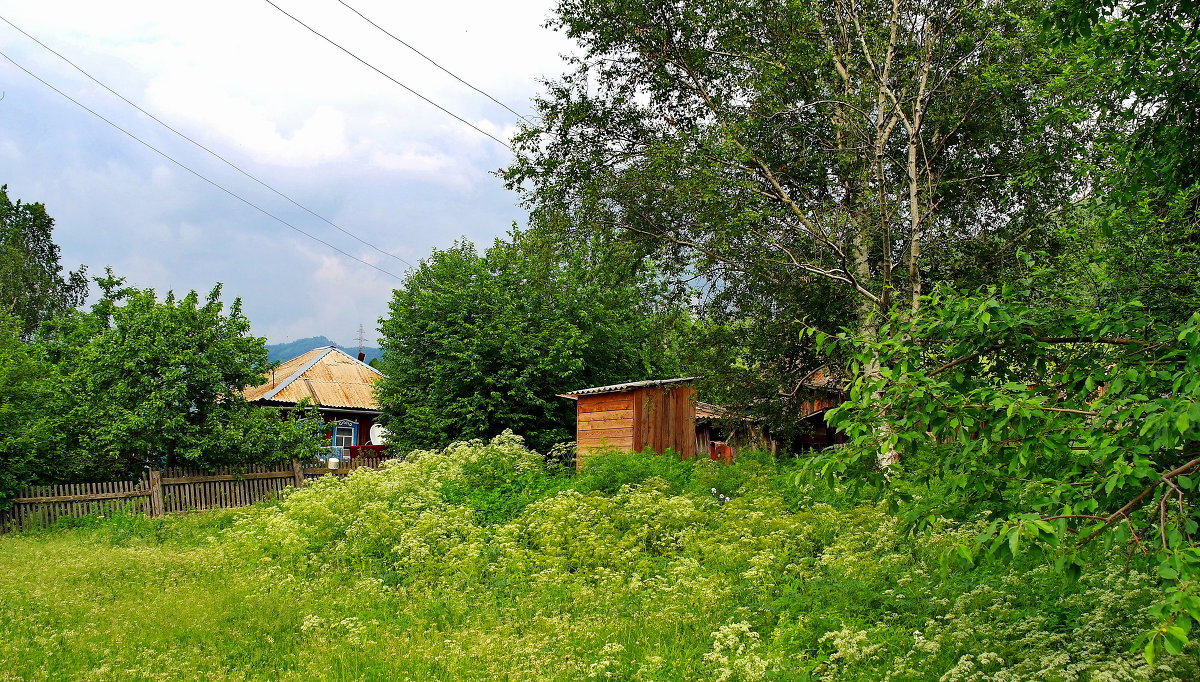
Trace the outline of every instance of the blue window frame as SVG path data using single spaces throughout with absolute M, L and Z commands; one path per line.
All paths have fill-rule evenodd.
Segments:
M 341 448 L 358 445 L 358 424 L 349 420 L 341 420 L 333 424 L 331 432 L 331 445 L 338 448 Z

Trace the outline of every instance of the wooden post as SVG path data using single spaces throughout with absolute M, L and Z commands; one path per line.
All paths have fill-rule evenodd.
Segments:
M 292 461 L 292 468 L 295 487 L 299 488 L 304 486 L 304 475 L 302 470 L 300 460 L 293 458 Z
M 150 513 L 152 517 L 164 516 L 164 505 L 161 480 L 161 471 L 152 468 L 149 473 Z

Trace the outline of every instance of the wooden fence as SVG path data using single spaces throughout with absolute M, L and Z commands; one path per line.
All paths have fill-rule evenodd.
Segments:
M 0 513 L 0 533 L 47 526 L 62 518 L 76 518 L 93 514 L 136 513 L 157 517 L 167 513 L 241 507 L 276 496 L 286 487 L 302 487 L 306 479 L 326 475 L 344 475 L 361 468 L 377 468 L 386 458 L 359 457 L 345 462 L 343 467 L 332 471 L 319 465 L 317 461 L 303 463 L 294 459 L 288 468 L 275 468 L 258 465 L 222 468 L 209 471 L 174 467 L 149 472 L 136 481 L 119 481 L 28 487 L 15 498 L 10 509 Z

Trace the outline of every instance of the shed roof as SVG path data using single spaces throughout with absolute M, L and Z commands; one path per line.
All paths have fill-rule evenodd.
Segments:
M 631 382 L 606 386 L 586 388 L 557 395 L 561 397 L 576 400 L 579 396 L 623 392 L 640 388 L 693 382 L 700 377 L 684 377 L 680 378 L 649 380 Z
M 274 404 L 295 404 L 306 397 L 318 406 L 379 411 L 379 406 L 374 395 L 374 383 L 383 376 L 378 370 L 352 357 L 333 345 L 312 350 L 288 361 L 264 375 L 268 382 L 259 386 L 247 387 L 243 393 L 247 401 Z
M 695 405 L 696 419 L 703 419 L 726 418 L 735 415 L 732 411 L 725 407 L 700 401 L 696 401 Z

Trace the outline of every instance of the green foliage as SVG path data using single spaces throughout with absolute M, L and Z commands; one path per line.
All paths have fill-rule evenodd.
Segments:
M 1196 284 L 1195 272 L 1200 271 L 1200 226 L 1195 210 L 1200 194 L 1200 186 L 1172 194 L 1153 187 L 1120 201 L 1111 196 L 1084 204 L 1063 217 L 1059 229 L 1064 250 L 1056 263 L 1064 288 L 1074 291 L 1099 313 L 1130 301 L 1139 301 L 1145 314 L 1164 326 L 1178 326 L 1200 308 L 1200 288 Z
M 53 420 L 41 408 L 49 402 L 53 369 L 39 354 L 37 349 L 22 342 L 20 338 L 22 326 L 21 321 L 0 308 L 0 509 L 7 508 L 8 502 L 20 489 L 37 480 L 52 464 L 49 445 L 53 440 Z
M 598 491 L 611 495 L 627 485 L 638 485 L 651 478 L 660 478 L 670 483 L 672 490 L 678 492 L 687 487 L 692 478 L 693 467 L 691 463 L 680 460 L 671 453 L 663 456 L 655 456 L 651 453 L 635 453 L 614 449 L 591 452 L 585 461 L 585 465 L 575 478 L 571 487 L 582 492 Z
M 171 292 L 161 301 L 153 290 L 128 288 L 111 275 L 100 280 L 104 294 L 89 312 L 64 316 L 48 324 L 39 343 L 56 366 L 54 394 L 40 409 L 58 417 L 54 445 L 61 454 L 55 466 L 42 477 L 60 482 L 137 476 L 146 467 L 189 465 L 205 467 L 254 462 L 274 462 L 313 452 L 317 436 L 297 420 L 283 421 L 275 412 L 251 407 L 241 396 L 242 387 L 262 383 L 262 374 L 269 366 L 263 340 L 249 335 L 249 324 L 237 300 L 227 309 L 221 300 L 219 284 L 202 300 L 194 291 L 179 299 Z
M 523 459 L 493 455 L 493 450 L 484 450 L 483 455 L 463 462 L 460 475 L 443 482 L 440 491 L 447 503 L 463 505 L 475 511 L 477 523 L 481 525 L 493 525 L 510 521 L 532 502 L 547 496 L 562 487 L 562 481 L 551 476 L 546 467 Z
M 693 471 L 676 485 L 648 473 L 667 459 L 641 453 L 604 460 L 605 479 L 641 480 L 609 492 L 552 486 L 503 521 L 485 518 L 471 502 L 497 482 L 489 472 L 509 471 L 562 485 L 581 482 L 544 470 L 543 459 L 508 434 L 488 442 L 459 443 L 372 471 L 319 479 L 279 500 L 235 513 L 187 515 L 135 525 L 129 519 L 106 519 L 23 537 L 0 537 L 1 668 L 16 678 L 35 678 L 45 670 L 59 677 L 101 679 L 202 676 L 213 680 L 400 679 L 863 680 L 1190 680 L 1198 674 L 1195 643 L 1150 665 L 1127 642 L 1153 622 L 1145 607 L 1159 594 L 1158 578 L 1093 548 L 1086 550 L 1078 581 L 1064 581 L 1049 558 L 1020 555 L 1011 563 L 943 571 L 938 557 L 981 532 L 987 520 L 938 521 L 910 535 L 900 518 L 875 505 L 809 486 L 812 497 L 841 496 L 842 509 L 818 502 L 790 508 L 779 494 L 792 474 L 761 455 L 728 467 L 705 461 L 673 464 Z M 724 498 L 698 486 L 715 481 L 725 488 Z M 448 485 L 463 494 L 461 502 L 446 499 Z
M 63 276 L 59 258 L 59 248 L 52 240 L 53 221 L 40 203 L 29 204 L 10 200 L 6 185 L 0 185 L 0 308 L 16 316 L 21 321 L 20 330 L 22 339 L 28 339 L 41 323 L 55 315 L 69 310 L 83 303 L 87 293 L 87 284 L 84 267 Z
M 390 442 L 402 448 L 441 447 L 458 438 L 490 437 L 509 427 L 527 434 L 533 446 L 543 451 L 572 438 L 574 404 L 555 395 L 574 389 L 653 377 L 670 361 L 661 353 L 663 342 L 651 284 L 621 284 L 594 272 L 579 260 L 543 262 L 537 252 L 518 239 L 513 245 L 499 242 L 481 256 L 469 242 L 432 254 L 394 293 L 389 316 L 381 320 L 384 378 L 377 387 L 384 414 L 380 421 L 391 431 Z
M 753 409 L 784 437 L 796 432 L 804 379 L 829 360 L 816 353 L 801 332 L 870 327 L 894 309 L 916 307 L 930 282 L 991 283 L 1017 267 L 1013 244 L 1045 246 L 1051 236 L 1043 216 L 1066 205 L 1075 187 L 1071 164 L 1091 135 L 1096 117 L 1074 98 L 1086 76 L 1064 72 L 1082 48 L 1045 43 L 1036 20 L 1044 6 L 1024 0 L 979 3 L 954 0 L 836 3 L 816 1 L 712 0 L 643 3 L 563 1 L 550 23 L 578 42 L 570 73 L 546 85 L 536 122 L 526 124 L 515 140 L 516 158 L 504 177 L 524 198 L 533 232 L 568 249 L 593 243 L 654 261 L 683 283 L 702 316 L 686 354 L 691 371 L 708 377 L 701 390 L 723 404 Z
M 1066 52 L 1043 44 L 1035 20 L 1043 6 L 1025 2 L 868 2 L 849 5 L 809 2 L 707 0 L 700 2 L 636 3 L 561 2 L 551 23 L 581 44 L 572 72 L 550 84 L 538 104 L 542 116 L 517 137 L 518 160 L 505 173 L 512 187 L 523 192 L 537 228 L 588 234 L 620 228 L 649 238 L 667 252 L 680 255 L 713 283 L 753 291 L 756 281 L 781 306 L 810 279 L 827 280 L 862 307 L 858 322 L 866 323 L 866 313 L 914 303 L 931 262 L 965 254 L 959 243 L 990 243 L 973 261 L 980 264 L 1068 195 L 1067 162 L 1086 131 L 1086 114 L 1062 115 L 1066 103 L 1053 81 L 1068 59 Z
M 1028 549 L 1063 549 L 1059 567 L 1077 573 L 1079 562 L 1071 550 L 1098 540 L 1157 564 L 1164 581 L 1165 601 L 1156 611 L 1162 622 L 1148 642 L 1174 651 L 1200 613 L 1200 565 L 1195 537 L 1200 520 L 1194 488 L 1200 467 L 1200 314 L 1176 328 L 1162 327 L 1135 305 L 1101 313 L 1049 305 L 1033 296 L 1025 285 L 983 289 L 966 295 L 944 290 L 932 296 L 918 317 L 893 317 L 888 340 L 866 341 L 859 362 L 879 361 L 879 378 L 859 377 L 847 403 L 831 413 L 830 420 L 854 438 L 850 448 L 815 459 L 813 466 L 831 472 L 862 471 L 883 448 L 901 452 L 901 462 L 889 470 L 890 488 L 911 523 L 924 524 L 941 517 L 964 518 L 984 511 L 998 515 L 969 547 L 956 550 L 967 563 L 981 554 L 1011 558 Z
M 25 485 L 137 477 L 147 466 L 174 465 L 208 466 L 275 461 L 313 453 L 320 435 L 302 413 L 285 422 L 272 412 L 252 408 L 240 397 L 243 386 L 259 384 L 268 365 L 263 339 L 252 337 L 238 300 L 226 311 L 217 285 L 202 302 L 194 291 L 178 300 L 171 292 L 161 302 L 153 290 L 128 288 L 110 272 L 98 279 L 103 295 L 88 313 L 72 310 L 86 298 L 87 284 L 83 269 L 63 275 L 57 246 L 52 241 L 53 222 L 42 205 L 10 201 L 5 186 L 0 189 L 0 509 Z
M 697 319 L 682 344 L 682 355 L 689 368 L 686 373 L 700 376 L 697 386 L 705 401 L 752 414 L 770 427 L 771 435 L 782 443 L 803 432 L 804 401 L 811 397 L 802 387 L 816 369 L 829 364 L 837 365 L 841 359 L 824 356 L 815 349 L 808 334 L 816 329 L 830 334 L 855 323 L 855 306 L 845 293 L 826 281 L 804 282 L 788 289 L 776 282 L 755 279 L 712 292 L 702 301 Z
M 1181 325 L 1200 305 L 1194 274 L 1200 266 L 1200 218 L 1197 214 L 1200 192 L 1200 38 L 1195 22 L 1197 7 L 1195 0 L 1170 1 L 1058 0 L 1045 17 L 1048 38 L 1077 45 L 1079 58 L 1065 79 L 1078 82 L 1080 101 L 1096 111 L 1102 135 L 1081 159 L 1078 185 L 1087 188 L 1087 200 L 1062 219 L 1065 247 L 1060 269 L 1070 273 L 1064 284 L 1094 297 L 1098 311 L 1136 299 L 1164 325 Z
M 1200 179 L 1196 164 L 1200 129 L 1200 39 L 1195 22 L 1198 6 L 1196 0 L 1137 0 L 1131 3 L 1114 0 L 1058 0 L 1044 18 L 1051 39 L 1077 43 L 1086 49 L 1083 67 L 1104 73 L 1107 87 L 1088 94 L 1102 102 L 1102 115 L 1121 122 L 1114 135 L 1104 140 L 1102 174 L 1113 199 L 1119 204 L 1146 194 L 1166 198 L 1193 188 Z

